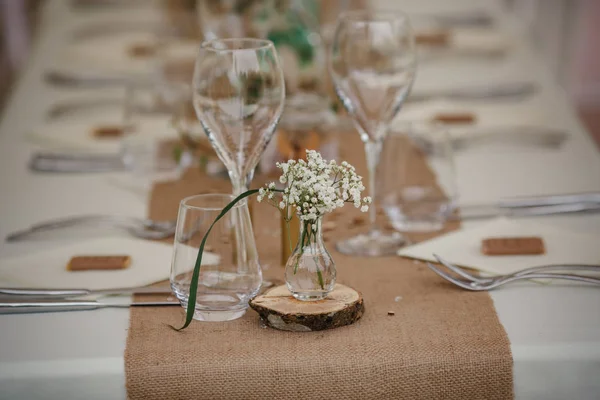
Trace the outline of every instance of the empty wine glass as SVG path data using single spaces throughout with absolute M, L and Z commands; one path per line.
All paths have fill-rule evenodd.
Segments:
M 193 82 L 193 102 L 197 115 L 217 154 L 228 170 L 235 194 L 239 194 L 247 190 L 253 176 L 255 168 L 265 148 L 271 139 L 283 109 L 285 94 L 285 87 L 283 74 L 278 57 L 272 42 L 267 40 L 244 39 L 217 39 L 205 42 L 201 46 L 196 61 Z
M 376 215 L 376 171 L 379 161 L 383 141 L 387 133 L 389 125 L 399 111 L 412 86 L 416 71 L 416 53 L 413 32 L 406 14 L 394 11 L 350 11 L 341 14 L 337 24 L 329 59 L 329 67 L 336 92 L 352 119 L 365 146 L 369 178 L 369 193 L 373 198 L 374 204 L 370 209 L 370 231 L 338 243 L 338 250 L 346 254 L 373 256 L 392 254 L 406 242 L 399 233 L 387 234 L 380 231 L 375 225 Z

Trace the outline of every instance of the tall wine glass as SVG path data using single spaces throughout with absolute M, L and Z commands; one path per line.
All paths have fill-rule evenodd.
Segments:
M 376 201 L 376 174 L 383 142 L 388 130 L 389 125 L 400 109 L 412 86 L 416 71 L 416 53 L 413 32 L 406 14 L 394 11 L 350 11 L 341 14 L 337 24 L 329 59 L 329 67 L 336 92 L 352 119 L 365 145 L 366 156 L 369 176 L 369 193 Z M 376 227 L 376 209 L 374 203 L 370 210 L 370 231 L 338 243 L 338 250 L 347 254 L 370 256 L 392 254 L 406 242 L 400 233 L 385 234 Z
M 235 194 L 239 194 L 247 190 L 253 176 L 255 168 L 263 152 L 273 135 L 284 106 L 285 88 L 283 73 L 273 42 L 266 40 L 242 38 L 244 39 L 217 39 L 204 42 L 201 46 L 196 61 L 193 82 L 193 100 L 196 113 L 216 152 L 228 170 Z

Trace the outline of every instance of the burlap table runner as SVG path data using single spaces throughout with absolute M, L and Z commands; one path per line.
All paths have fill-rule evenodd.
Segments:
M 337 229 L 326 234 L 326 242 L 338 268 L 338 282 L 358 289 L 364 296 L 366 311 L 362 319 L 353 325 L 328 331 L 301 333 L 284 332 L 262 327 L 257 314 L 251 310 L 237 321 L 218 323 L 193 322 L 184 332 L 175 332 L 168 325 L 180 325 L 183 320 L 183 308 L 132 308 L 125 355 L 126 387 L 131 399 L 380 399 L 509 399 L 513 397 L 512 360 L 508 339 L 488 294 L 463 291 L 452 286 L 434 274 L 421 262 L 395 257 L 367 258 L 349 257 L 335 251 L 334 242 L 365 228 L 352 220 L 360 214 L 350 207 L 345 207 L 337 214 L 325 219 L 336 221 Z M 191 194 L 231 190 L 227 182 L 211 178 L 192 170 L 181 181 L 156 185 L 152 193 L 149 214 L 151 218 L 175 219 L 180 199 Z M 266 279 L 283 281 L 283 269 L 279 264 L 279 239 L 273 237 L 273 230 L 279 230 L 278 211 L 260 203 L 254 208 L 255 232 Z M 343 157 L 364 172 L 364 152 L 354 133 L 343 138 Z M 415 162 L 414 171 L 422 179 L 435 179 L 423 162 Z M 420 235 L 411 239 L 418 241 L 434 235 Z M 446 230 L 457 229 L 457 224 L 447 226 Z

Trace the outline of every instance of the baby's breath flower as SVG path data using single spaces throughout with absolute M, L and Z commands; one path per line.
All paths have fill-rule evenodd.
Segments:
M 361 198 L 361 194 L 365 189 L 362 183 L 362 177 L 356 174 L 354 167 L 345 161 L 338 165 L 335 160 L 327 161 L 317 152 L 313 150 L 307 150 L 307 160 L 290 160 L 286 163 L 277 163 L 276 166 L 281 170 L 282 174 L 279 179 L 280 183 L 286 184 L 279 203 L 274 202 L 274 197 L 281 191 L 275 191 L 276 184 L 272 182 L 259 190 L 258 201 L 262 201 L 266 197 L 270 203 L 283 210 L 290 206 L 294 206 L 301 220 L 309 223 L 315 221 L 323 215 L 343 206 L 347 201 L 352 203 L 363 212 L 367 210 L 371 200 L 370 196 Z M 311 225 L 316 229 L 316 224 Z

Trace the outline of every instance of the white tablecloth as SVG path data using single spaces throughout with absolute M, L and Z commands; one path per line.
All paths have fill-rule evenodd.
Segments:
M 498 18 L 500 26 L 518 39 L 516 52 L 506 62 L 469 64 L 454 62 L 429 64 L 421 67 L 416 87 L 429 87 L 504 79 L 530 79 L 540 84 L 542 91 L 528 102 L 551 109 L 552 125 L 567 129 L 572 136 L 559 151 L 532 149 L 512 152 L 466 152 L 458 156 L 459 186 L 462 202 L 490 202 L 500 197 L 600 190 L 600 156 L 596 147 L 577 119 L 563 91 L 552 82 L 546 68 L 495 2 L 467 0 L 447 2 L 441 0 L 420 2 L 381 0 L 377 4 L 416 10 L 454 11 L 475 6 L 489 8 Z M 63 91 L 43 84 L 42 73 L 59 53 L 69 29 L 91 17 L 77 16 L 68 9 L 66 0 L 54 0 L 45 3 L 38 42 L 6 108 L 0 127 L 0 237 L 33 223 L 53 217 L 84 213 L 146 215 L 145 201 L 133 193 L 115 188 L 104 175 L 53 175 L 33 174 L 27 170 L 26 162 L 35 147 L 22 139 L 25 132 L 40 123 L 47 108 Z M 101 399 L 126 397 L 123 359 L 128 323 L 128 311 L 107 309 L 93 312 L 0 316 L 0 399 L 57 399 L 74 398 Z M 514 360 L 514 382 L 517 399 L 591 399 L 600 397 L 600 290 L 588 287 L 558 286 L 507 287 L 491 293 L 500 319 L 509 336 Z M 541 222 L 581 232 L 600 232 L 600 215 L 586 216 L 540 217 Z M 0 257 L 22 254 L 53 245 L 47 242 L 15 244 L 0 243 Z

